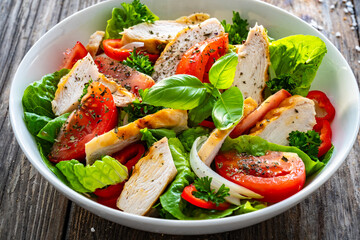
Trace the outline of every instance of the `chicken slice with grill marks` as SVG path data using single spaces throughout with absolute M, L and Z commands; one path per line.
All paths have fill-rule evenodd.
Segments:
M 313 101 L 307 98 L 297 95 L 284 99 L 278 107 L 268 112 L 265 116 L 262 121 L 258 122 L 255 127 L 250 130 L 250 135 L 258 136 L 270 142 L 282 145 L 289 145 L 288 137 L 290 132 L 294 131 L 298 131 L 305 132 L 314 128 L 312 127 L 316 124 L 315 115 L 315 105 Z
M 202 146 L 198 152 L 198 154 L 201 160 L 208 166 L 210 166 L 210 165 L 220 149 L 222 145 L 225 140 L 229 135 L 236 125 L 234 125 L 234 126 L 226 130 L 224 130 L 214 129 L 208 138 Z M 249 114 L 257 108 L 257 105 L 256 101 L 251 98 L 248 98 L 244 100 L 244 109 L 243 118 Z
M 160 81 L 165 78 L 174 75 L 176 72 L 177 67 L 186 51 L 196 44 L 207 39 L 216 37 L 224 35 L 224 29 L 220 22 L 215 18 L 211 18 L 207 20 L 196 25 L 187 27 L 178 33 L 174 39 L 170 42 L 167 45 L 156 62 L 154 66 L 154 72 L 151 77 L 156 81 Z
M 177 33 L 188 26 L 192 27 L 194 25 L 209 19 L 209 15 L 205 13 L 196 13 L 189 16 L 185 16 L 180 18 L 176 20 L 158 20 L 151 24 L 147 23 L 142 23 L 126 29 L 122 33 L 122 41 L 121 39 L 122 46 L 132 42 L 144 42 L 144 49 L 148 52 L 154 54 L 159 54 L 166 44 L 173 40 Z
M 173 180 L 177 173 L 169 147 L 167 138 L 165 137 L 154 144 L 149 150 L 149 152 L 145 157 L 141 158 L 134 168 L 131 177 L 125 184 L 122 192 L 117 201 L 117 207 L 125 212 L 126 212 L 138 215 L 145 215 L 151 208 L 165 189 L 168 184 Z
M 61 115 L 67 112 L 73 111 L 79 104 L 79 100 L 82 96 L 85 85 L 92 81 L 96 81 L 101 83 L 107 87 L 112 93 L 117 106 L 125 106 L 134 101 L 135 100 L 135 96 L 120 85 L 113 81 L 106 78 L 103 74 L 99 73 L 97 67 L 89 53 L 85 58 L 78 60 L 68 74 L 62 77 L 58 84 L 54 99 L 52 102 L 52 108 L 55 115 Z
M 101 156 L 106 155 L 110 155 L 121 150 L 132 143 L 140 140 L 142 135 L 139 131 L 144 128 L 154 129 L 163 128 L 172 129 L 176 132 L 180 132 L 187 129 L 187 122 L 188 116 L 186 110 L 163 109 L 153 114 L 149 115 L 123 126 L 116 128 L 113 130 L 96 137 L 89 142 L 85 144 L 86 160 L 87 164 L 92 164 L 95 160 L 100 159 Z
M 259 105 L 263 100 L 262 93 L 268 79 L 268 68 L 270 64 L 269 45 L 268 37 L 266 31 L 263 26 L 258 26 L 257 24 L 252 28 L 250 30 L 247 39 L 244 44 L 237 46 L 238 63 L 233 84 L 231 85 L 238 87 L 241 91 L 245 98 L 250 97 L 254 99 Z

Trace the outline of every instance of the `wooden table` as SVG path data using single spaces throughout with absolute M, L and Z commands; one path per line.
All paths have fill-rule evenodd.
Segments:
M 335 174 L 316 192 L 299 204 L 286 212 L 272 219 L 244 229 L 220 234 L 200 236 L 174 236 L 149 233 L 128 228 L 105 220 L 81 208 L 67 199 L 46 181 L 28 161 L 16 141 L 10 125 L 8 108 L 10 84 L 17 67 L 25 54 L 34 43 L 48 30 L 66 17 L 84 8 L 99 2 L 99 0 L 21 0 L 1 0 L 0 5 L 0 48 L 2 52 L 0 58 L 0 157 L 0 239 L 164 239 L 318 239 L 360 239 L 360 169 L 359 158 L 360 152 L 359 137 L 345 162 Z M 351 24 L 360 22 L 360 0 L 353 0 L 355 17 L 351 18 L 351 9 L 344 10 L 345 4 L 338 0 L 265 0 L 289 11 L 315 26 L 330 39 L 346 58 L 359 81 L 360 65 L 360 54 L 356 47 L 359 43 L 359 28 L 351 29 Z

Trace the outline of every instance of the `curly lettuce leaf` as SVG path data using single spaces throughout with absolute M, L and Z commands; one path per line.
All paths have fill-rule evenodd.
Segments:
M 125 3 L 121 3 L 122 8 L 113 8 L 112 15 L 112 19 L 108 20 L 105 34 L 105 39 L 117 39 L 121 38 L 121 32 L 125 29 L 140 23 L 146 22 L 147 23 L 153 23 L 154 21 L 160 19 L 156 15 L 151 12 L 146 5 L 140 3 L 140 0 L 134 0 L 131 4 Z
M 178 137 L 185 149 L 185 150 L 189 152 L 191 149 L 194 142 L 198 137 L 203 136 L 208 136 L 210 132 L 210 130 L 206 128 L 200 127 L 195 127 L 186 130 L 181 133 Z
M 271 78 L 276 78 L 281 79 L 284 81 L 292 81 L 287 83 L 282 82 L 281 84 L 290 85 L 296 84 L 296 87 L 289 90 L 293 95 L 296 94 L 306 96 L 323 58 L 327 51 L 325 43 L 319 37 L 304 35 L 295 35 L 272 41 L 269 47 L 271 64 L 273 71 Z M 285 78 L 284 76 L 291 76 Z
M 241 204 L 238 209 L 234 212 L 234 215 L 238 215 L 247 213 L 256 211 L 264 208 L 267 207 L 267 204 L 263 202 L 252 200 L 243 200 L 242 199 Z
M 22 101 L 24 112 L 34 113 L 40 116 L 44 116 L 54 118 L 55 116 L 52 110 L 51 102 L 54 98 L 58 83 L 62 77 L 68 73 L 70 69 L 62 69 L 62 70 L 46 75 L 40 80 L 33 83 L 26 88 L 23 96 Z
M 56 166 L 65 176 L 74 190 L 80 192 L 94 192 L 98 188 L 102 188 L 108 185 L 113 185 L 121 182 L 128 178 L 128 173 L 127 168 L 120 163 L 115 159 L 109 156 L 105 156 L 100 160 L 95 161 L 94 164 L 85 166 L 81 163 L 76 160 L 62 161 L 56 164 Z
M 163 137 L 167 137 L 168 139 L 176 137 L 176 134 L 174 130 L 168 129 L 153 129 L 143 128 L 145 129 L 141 129 L 140 131 L 142 134 L 141 140 L 146 142 L 146 143 L 149 149 L 155 142 L 156 142 L 163 138 Z
M 309 156 L 299 149 L 295 147 L 278 145 L 278 144 L 271 143 L 257 136 L 243 135 L 235 139 L 232 139 L 228 137 L 225 141 L 220 151 L 228 151 L 232 149 L 236 150 L 240 153 L 246 153 L 250 154 L 254 156 L 260 156 L 265 155 L 267 151 L 271 151 L 290 152 L 297 153 L 304 163 L 306 171 L 306 175 L 309 176 L 313 174 L 325 166 L 325 164 L 319 160 L 313 161 Z
M 37 137 L 38 137 L 44 140 L 54 143 L 57 136 L 61 128 L 68 118 L 70 114 L 71 113 L 66 113 L 56 118 L 51 120 L 43 127 L 38 132 Z

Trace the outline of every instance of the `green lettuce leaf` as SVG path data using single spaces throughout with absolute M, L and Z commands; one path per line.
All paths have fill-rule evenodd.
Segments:
M 52 120 L 52 119 L 46 116 L 41 116 L 34 113 L 28 112 L 24 112 L 24 120 L 28 130 L 34 136 L 38 135 L 37 134 L 48 122 Z
M 296 94 L 306 96 L 323 58 L 327 51 L 325 43 L 319 38 L 314 36 L 300 35 L 295 35 L 272 41 L 269 47 L 271 66 L 273 70 L 272 79 L 276 78 L 289 81 L 291 80 L 291 84 L 296 84 L 296 87 L 290 91 L 293 95 Z M 276 85 L 273 82 L 272 85 Z
M 112 19 L 108 20 L 105 34 L 105 39 L 117 39 L 121 38 L 121 32 L 126 28 L 128 28 L 137 24 L 145 22 L 149 23 L 153 23 L 154 21 L 160 19 L 156 15 L 151 12 L 146 5 L 140 3 L 140 0 L 134 0 L 131 4 L 125 3 L 121 3 L 122 8 L 113 8 L 112 15 Z
M 113 185 L 121 182 L 128 178 L 128 173 L 127 168 L 120 163 L 115 159 L 109 156 L 105 156 L 100 160 L 95 161 L 94 164 L 85 166 L 81 163 L 76 160 L 62 161 L 56 164 L 56 167 L 64 174 L 74 190 L 81 192 L 94 192 L 98 188 L 102 188 L 108 185 Z
M 153 129 L 143 128 L 145 129 L 141 129 L 140 131 L 142 134 L 141 140 L 146 142 L 149 149 L 149 147 L 150 147 L 156 142 L 163 138 L 163 137 L 172 138 L 176 137 L 176 134 L 174 130 L 166 129 Z
M 184 147 L 186 151 L 190 152 L 191 149 L 194 142 L 198 137 L 203 136 L 208 136 L 210 132 L 210 130 L 199 126 L 200 127 L 196 127 L 188 129 L 182 132 L 178 137 Z
M 247 213 L 256 211 L 264 208 L 267 207 L 267 204 L 263 202 L 252 200 L 243 200 L 242 199 L 241 204 L 238 209 L 234 212 L 234 215 L 238 215 Z
M 39 131 L 38 132 L 37 137 L 38 137 L 44 140 L 54 143 L 61 128 L 68 118 L 70 114 L 71 113 L 66 113 L 56 118 L 51 120 Z
M 189 203 L 181 198 L 181 194 L 184 188 L 194 181 L 196 176 L 192 171 L 190 166 L 189 157 L 188 153 L 185 150 L 179 139 L 175 138 L 171 138 L 169 141 L 169 145 L 170 149 L 175 165 L 177 169 L 178 173 L 175 179 L 168 188 L 166 192 L 160 197 L 160 201 L 162 208 L 160 212 L 163 216 L 167 218 L 171 218 L 175 217 L 176 219 L 185 220 L 189 220 L 212 219 L 224 217 L 232 214 L 234 210 L 238 209 L 238 206 L 232 206 L 228 209 L 224 211 L 211 210 L 199 208 Z
M 260 156 L 265 155 L 267 151 L 271 151 L 290 152 L 297 153 L 304 163 L 306 171 L 306 175 L 309 176 L 313 174 L 319 170 L 324 167 L 325 163 L 318 161 L 314 161 L 306 154 L 302 151 L 295 147 L 278 145 L 273 143 L 268 142 L 260 137 L 247 135 L 243 135 L 235 139 L 232 139 L 228 137 L 225 141 L 221 149 L 223 151 L 228 151 L 232 149 L 238 150 L 239 154 L 244 152 L 256 156 Z
M 325 155 L 323 155 L 320 159 L 320 161 L 324 163 L 325 164 L 327 164 L 330 160 L 332 156 L 334 149 L 334 145 L 332 145 L 332 146 Z
M 33 83 L 26 88 L 23 96 L 22 101 L 24 112 L 34 113 L 40 116 L 46 116 L 52 118 L 56 117 L 55 116 L 52 110 L 51 102 L 54 98 L 58 83 L 61 78 L 70 71 L 67 69 L 63 69 L 51 74 L 46 75 L 40 80 Z

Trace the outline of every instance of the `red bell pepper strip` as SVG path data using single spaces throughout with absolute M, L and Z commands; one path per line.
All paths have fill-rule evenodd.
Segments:
M 117 201 L 117 200 L 119 196 L 114 196 L 116 197 L 106 198 L 98 197 L 97 200 L 98 203 L 109 207 L 114 209 L 118 209 L 116 205 Z
M 192 194 L 195 191 L 197 191 L 194 185 L 192 184 L 186 187 L 185 187 L 181 195 L 182 198 L 192 204 L 198 207 L 207 209 L 220 210 L 225 210 L 229 208 L 230 204 L 228 202 L 220 203 L 217 207 L 216 204 L 210 201 L 206 201 L 202 199 L 200 199 L 196 197 Z
M 313 90 L 308 93 L 307 98 L 314 100 L 317 105 L 321 108 L 322 108 L 326 111 L 326 115 L 322 117 L 316 116 L 316 119 L 317 123 L 321 120 L 327 120 L 330 124 L 334 118 L 335 114 L 335 109 L 333 105 L 331 103 L 329 99 L 326 95 L 326 94 L 322 92 L 317 90 Z
M 215 128 L 215 124 L 213 122 L 205 120 L 204 120 L 200 123 L 199 124 L 200 126 L 208 128 L 213 129 Z
M 120 162 L 120 163 L 124 165 L 128 168 L 128 172 L 130 173 L 132 169 L 139 160 L 143 155 L 145 152 L 145 147 L 140 143 L 135 143 L 116 153 L 111 156 L 116 159 Z
M 110 198 L 116 196 L 118 197 L 122 191 L 123 190 L 124 182 L 122 182 L 117 184 L 108 186 L 106 188 L 98 189 L 95 190 L 94 193 L 96 196 L 104 198 Z
M 321 143 L 319 147 L 318 157 L 320 157 L 327 153 L 331 147 L 332 145 L 331 140 L 332 136 L 332 132 L 331 127 L 329 121 L 325 120 L 319 120 L 313 129 L 317 132 L 319 133 L 320 137 Z
M 122 46 L 121 39 L 108 39 L 103 41 L 103 45 L 105 54 L 109 57 L 115 60 L 119 61 L 123 61 L 127 59 L 131 54 L 133 50 L 131 49 L 121 49 Z M 137 54 L 142 54 L 149 57 L 149 60 L 154 63 L 155 63 L 159 56 L 160 55 L 155 54 L 151 54 L 144 52 L 140 50 L 136 50 Z

